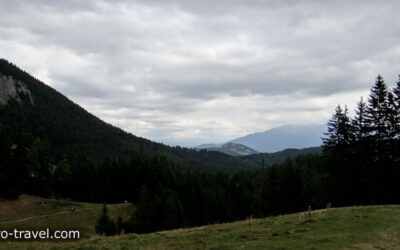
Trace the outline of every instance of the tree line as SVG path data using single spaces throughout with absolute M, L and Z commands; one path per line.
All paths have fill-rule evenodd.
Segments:
M 338 106 L 328 124 L 328 131 L 323 143 L 323 156 L 327 162 L 327 170 L 330 176 L 328 184 L 332 198 L 339 205 L 358 204 L 377 204 L 396 203 L 400 202 L 399 184 L 400 170 L 399 162 L 400 158 L 400 81 L 396 83 L 395 88 L 389 89 L 380 74 L 376 79 L 375 85 L 371 89 L 367 103 L 363 98 L 359 101 L 353 118 L 349 117 L 347 107 Z

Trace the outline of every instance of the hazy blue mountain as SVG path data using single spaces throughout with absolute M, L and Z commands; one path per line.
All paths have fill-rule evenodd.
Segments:
M 289 148 L 297 148 L 316 147 L 322 144 L 323 131 L 324 132 L 326 128 L 326 124 L 318 124 L 316 125 L 287 125 L 275 128 L 262 132 L 251 134 L 233 140 L 229 142 L 231 142 L 245 145 L 256 150 L 260 152 L 274 152 L 282 150 Z
M 224 153 L 229 155 L 236 156 L 246 156 L 251 154 L 255 154 L 259 153 L 259 152 L 251 148 L 241 144 L 231 143 L 226 143 L 220 146 L 216 144 L 207 144 L 199 145 L 197 148 L 202 145 L 204 150 L 205 149 L 209 151 L 216 151 Z M 213 146 L 204 148 L 205 145 L 215 145 Z

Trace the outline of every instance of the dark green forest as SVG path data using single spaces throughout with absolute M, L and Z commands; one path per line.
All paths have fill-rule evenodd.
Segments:
M 57 198 L 68 198 L 79 201 L 113 203 L 128 201 L 138 206 L 137 210 L 129 221 L 117 223 L 128 232 L 142 233 L 168 229 L 232 221 L 254 216 L 259 217 L 303 211 L 309 206 L 313 208 L 323 208 L 329 204 L 337 206 L 400 203 L 400 165 L 400 81 L 393 90 L 388 87 L 379 75 L 366 102 L 362 99 L 358 104 L 355 117 L 349 117 L 347 107 L 338 106 L 327 124 L 327 132 L 323 140 L 322 149 L 310 149 L 309 153 L 282 160 L 293 153 L 283 152 L 275 155 L 261 154 L 243 157 L 232 157 L 218 152 L 200 151 L 178 147 L 170 147 L 135 136 L 103 122 L 57 92 L 5 60 L 0 60 L 0 73 L 26 83 L 34 98 L 34 103 L 11 101 L 6 106 L 0 106 L 0 197 L 13 198 L 22 193 Z

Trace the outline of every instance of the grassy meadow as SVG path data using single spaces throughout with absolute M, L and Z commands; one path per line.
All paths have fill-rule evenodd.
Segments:
M 87 203 L 62 200 L 47 199 L 34 196 L 22 195 L 14 200 L 10 200 L 0 199 L 0 230 L 11 230 L 15 229 L 28 230 L 32 229 L 37 230 L 49 228 L 55 230 L 79 230 L 83 238 L 92 237 L 95 233 L 95 225 L 101 213 L 103 206 L 102 204 Z M 121 204 L 108 204 L 107 206 L 110 217 L 116 222 L 119 215 L 124 221 L 128 220 L 134 211 L 134 206 L 129 203 L 123 203 Z M 5 242 L 0 242 L 0 249 L 2 244 Z
M 105 237 L 95 235 L 76 241 L 64 241 L 60 242 L 50 241 L 8 242 L 4 241 L 0 242 L 0 249 L 400 249 L 400 205 L 386 205 L 384 206 L 363 206 L 357 207 L 335 208 L 257 219 L 251 219 L 230 223 L 210 225 L 201 227 L 173 230 L 140 235 L 134 234 L 128 234 L 119 236 Z M 100 213 L 101 205 L 82 203 L 79 207 L 74 203 L 77 210 L 87 208 L 94 209 L 68 214 L 68 218 L 61 218 L 56 216 L 43 219 L 32 220 L 23 224 L 8 225 L 8 227 L 25 226 L 34 228 L 50 224 L 55 227 L 68 228 L 67 221 L 72 222 L 75 227 L 92 234 L 94 229 L 92 225 Z M 133 208 L 127 209 L 126 204 L 109 205 L 111 215 L 114 219 L 117 214 Z M 35 208 L 29 207 L 21 217 L 44 213 L 42 210 L 35 212 Z M 39 198 L 22 196 L 22 200 L 26 199 L 37 203 Z M 10 212 L 9 219 L 19 218 L 14 212 Z M 0 211 L 4 214 L 5 209 L 2 207 Z M 70 205 L 66 205 L 64 209 L 68 209 Z M 53 208 L 47 208 L 49 212 Z

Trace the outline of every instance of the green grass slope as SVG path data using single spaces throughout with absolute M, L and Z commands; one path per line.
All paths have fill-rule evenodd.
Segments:
M 129 249 L 397 249 L 400 245 L 400 205 L 389 206 L 378 206 L 335 208 L 294 214 L 222 224 L 206 226 L 196 228 L 167 231 L 141 235 L 130 234 L 112 237 L 103 237 L 97 236 L 87 239 L 71 242 L 22 242 L 0 243 L 0 249 Z
M 101 213 L 103 205 L 99 204 L 48 199 L 32 196 L 22 195 L 14 200 L 10 200 L 0 199 L 0 230 L 11 230 L 15 229 L 24 230 L 37 230 L 49 228 L 55 230 L 79 230 L 83 238 L 89 237 L 95 235 L 95 225 Z M 134 206 L 128 202 L 121 204 L 108 204 L 107 207 L 111 217 L 115 222 L 120 215 L 124 221 L 128 220 L 134 211 Z M 0 241 L 0 249 L 3 244 Z

